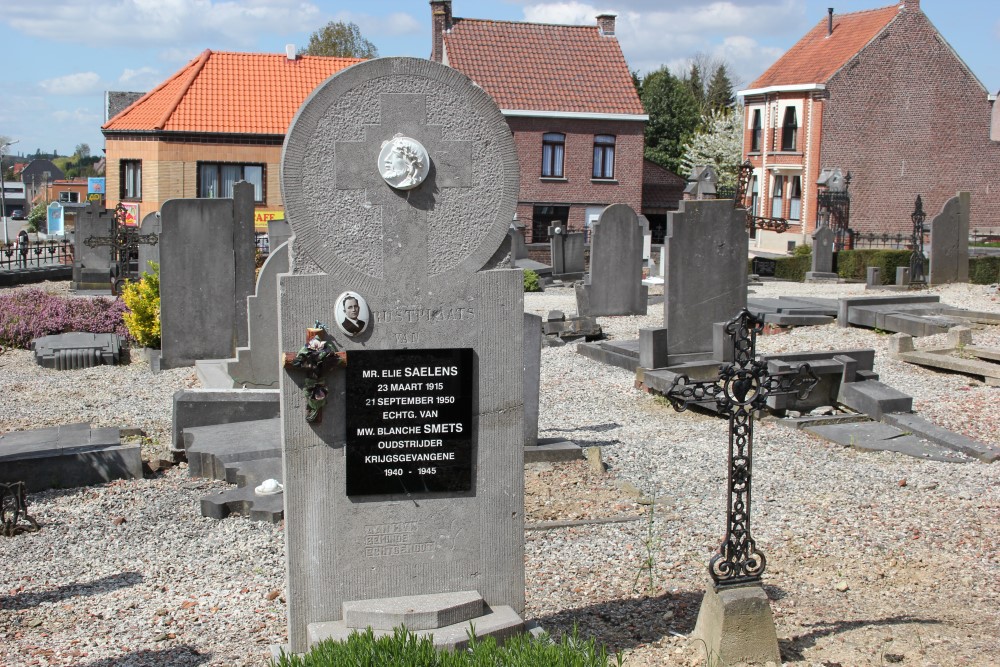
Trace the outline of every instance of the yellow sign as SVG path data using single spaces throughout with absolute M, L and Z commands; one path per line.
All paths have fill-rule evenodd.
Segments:
M 263 231 L 267 231 L 267 222 L 273 220 L 284 220 L 284 210 L 255 210 L 255 228 Z
M 96 201 L 97 202 L 102 202 L 104 197 L 105 196 L 101 193 L 94 192 L 96 193 L 88 193 L 88 201 L 92 202 Z

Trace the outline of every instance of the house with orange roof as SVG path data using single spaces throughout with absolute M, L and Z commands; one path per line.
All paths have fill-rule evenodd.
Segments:
M 833 10 L 746 89 L 738 92 L 745 102 L 744 156 L 754 165 L 747 203 L 759 217 L 788 219 L 791 228 L 783 234 L 759 230 L 754 241 L 760 250 L 785 251 L 809 241 L 823 212 L 817 203 L 821 173 L 828 168 L 851 174 L 849 226 L 854 232 L 901 233 L 907 238 L 913 228 L 910 217 L 917 194 L 922 197 L 925 211 L 933 217 L 958 190 L 971 191 L 971 227 L 1000 226 L 1000 144 L 989 140 L 993 97 L 920 10 L 919 0 L 901 0 L 897 5 L 839 15 Z
M 172 76 L 109 119 L 102 127 L 106 142 L 106 189 L 109 208 L 120 202 L 139 205 L 138 219 L 159 210 L 162 203 L 171 198 L 231 197 L 233 184 L 242 179 L 255 185 L 255 207 L 261 220 L 283 215 L 280 181 L 281 152 L 285 133 L 303 101 L 327 77 L 361 60 L 348 58 L 297 56 L 291 47 L 286 54 L 215 52 L 207 49 Z
M 513 131 L 522 173 L 517 214 L 530 242 L 548 241 L 549 227 L 557 223 L 571 230 L 584 231 L 610 203 L 625 203 L 640 213 L 643 203 L 644 129 L 647 118 L 615 34 L 615 15 L 599 15 L 595 26 L 554 25 L 453 17 L 451 0 L 430 0 L 433 24 L 431 59 L 456 68 L 491 95 Z

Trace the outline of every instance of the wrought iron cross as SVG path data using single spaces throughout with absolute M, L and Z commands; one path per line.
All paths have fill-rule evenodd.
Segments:
M 818 381 L 808 364 L 803 364 L 793 371 L 769 373 L 766 361 L 756 358 L 755 344 L 757 334 L 763 330 L 764 322 L 745 309 L 725 325 L 725 331 L 733 340 L 734 362 L 721 365 L 718 380 L 693 382 L 685 375 L 678 375 L 665 395 L 676 411 L 683 411 L 694 403 L 715 400 L 719 413 L 729 415 L 729 433 L 727 531 L 719 551 L 709 562 L 709 573 L 718 586 L 729 586 L 759 581 L 764 570 L 766 561 L 764 554 L 757 550 L 750 528 L 753 435 L 753 412 L 764 408 L 769 395 L 795 392 L 804 399 Z
M 921 196 L 917 195 L 914 211 L 911 215 L 912 226 L 911 243 L 912 251 L 910 261 L 910 284 L 924 284 L 926 279 L 924 268 L 924 223 L 926 216 L 923 207 Z
M 120 203 L 116 206 L 113 218 L 114 227 L 111 231 L 111 235 L 106 237 L 90 236 L 83 243 L 92 249 L 101 246 L 109 246 L 112 250 L 112 257 L 117 267 L 117 276 L 120 281 L 126 278 L 137 278 L 130 272 L 130 254 L 139 245 L 156 245 L 158 241 L 158 233 L 140 234 L 138 226 L 130 226 L 125 224 L 127 211 L 124 206 Z

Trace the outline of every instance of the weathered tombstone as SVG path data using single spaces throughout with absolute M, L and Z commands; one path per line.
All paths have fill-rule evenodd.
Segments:
M 110 245 L 87 245 L 86 240 L 93 238 L 109 238 L 113 233 L 115 225 L 113 212 L 104 208 L 99 202 L 92 202 L 78 215 L 74 237 L 74 254 L 73 277 L 70 289 L 79 290 L 111 290 L 110 275 L 112 263 L 112 251 Z
M 511 256 L 514 261 L 528 258 L 528 251 L 524 240 L 523 225 L 512 223 L 508 231 L 508 235 L 510 238 Z
M 898 286 L 907 286 L 911 283 L 910 274 L 910 267 L 900 267 L 902 266 L 896 268 L 896 280 L 895 284 Z
M 327 80 L 304 102 L 287 133 L 283 156 L 282 187 L 293 233 L 292 273 L 279 278 L 280 343 L 286 354 L 302 348 L 318 321 L 327 323 L 325 340 L 346 353 L 346 363 L 322 377 L 328 399 L 320 420 L 308 422 L 302 372 L 290 367 L 281 373 L 281 385 L 290 651 L 302 652 L 314 641 L 370 625 L 382 634 L 388 617 L 373 610 L 398 611 L 408 628 L 417 629 L 405 611 L 454 603 L 464 613 L 446 616 L 462 628 L 426 628 L 444 643 L 464 631 L 471 614 L 477 633 L 519 631 L 524 603 L 522 370 L 524 320 L 522 272 L 507 269 L 506 233 L 517 202 L 519 167 L 511 132 L 492 99 L 460 72 L 427 60 L 384 58 L 360 63 Z M 363 300 L 369 315 L 360 332 L 350 336 L 337 314 Z
M 695 165 L 687 177 L 688 183 L 685 188 L 683 195 L 685 200 L 692 200 L 715 199 L 717 194 L 717 187 L 718 178 L 716 173 L 714 167 L 706 165 Z
M 140 276 L 144 273 L 152 273 L 150 262 L 159 263 L 160 253 L 160 248 L 159 243 L 155 244 L 149 244 L 146 243 L 138 245 L 138 272 Z M 162 230 L 161 221 L 159 212 L 155 212 L 146 215 L 141 222 L 139 232 L 140 236 L 159 235 Z
M 277 276 L 289 271 L 289 244 L 285 242 L 272 250 L 259 273 L 255 294 L 248 298 L 248 346 L 236 348 L 236 357 L 227 361 L 226 370 L 236 387 L 263 389 L 277 389 L 280 364 L 278 338 L 278 313 Z
M 549 228 L 551 262 L 552 260 L 552 278 L 563 280 L 576 280 L 583 277 L 585 266 L 584 256 L 585 238 L 583 232 L 568 232 L 565 224 L 560 223 Z
M 668 214 L 665 256 L 664 327 L 660 329 L 640 329 L 640 366 L 644 368 L 659 368 L 685 362 L 712 358 L 714 324 L 728 321 L 746 307 L 747 289 L 747 262 L 748 240 L 745 211 L 733 207 L 731 200 L 681 201 L 679 210 Z
M 287 220 L 282 219 L 280 220 L 268 220 L 267 227 L 268 247 L 272 252 L 281 245 L 289 240 L 292 234 L 290 226 Z
M 247 345 L 247 297 L 253 293 L 254 253 L 253 185 L 241 181 L 234 186 L 234 199 L 176 199 L 165 202 L 161 209 L 162 231 L 160 237 L 161 269 L 160 282 L 161 304 L 161 369 L 192 366 L 199 359 L 225 359 L 233 357 L 236 347 Z
M 938 215 L 933 220 L 930 227 L 930 269 L 928 279 L 930 285 L 969 281 L 968 241 L 971 192 L 961 192 L 947 201 Z
M 812 235 L 812 248 L 811 271 L 806 273 L 806 281 L 836 280 L 838 276 L 833 270 L 833 246 L 836 234 L 828 225 L 820 225 Z
M 642 284 L 642 249 L 645 230 L 634 211 L 625 204 L 615 204 L 604 209 L 593 228 L 591 247 L 590 270 L 584 284 L 576 286 L 578 311 L 581 316 L 591 317 L 619 315 L 643 315 L 647 313 L 648 287 Z
M 877 266 L 868 266 L 866 269 L 866 288 L 874 288 L 881 287 L 882 283 L 881 278 L 881 268 Z

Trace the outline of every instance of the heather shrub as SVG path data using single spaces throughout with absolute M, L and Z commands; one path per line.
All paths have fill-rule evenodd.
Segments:
M 38 287 L 10 291 L 0 295 L 0 345 L 27 349 L 32 339 L 47 335 L 76 331 L 95 333 L 115 333 L 128 337 L 123 318 L 124 304 L 117 300 L 100 297 L 92 299 L 64 297 L 46 292 Z
M 159 349 L 161 335 L 159 265 L 153 262 L 148 262 L 153 272 L 144 272 L 141 279 L 136 282 L 128 281 L 122 291 L 122 299 L 128 310 L 124 316 L 124 322 L 130 334 L 140 346 Z

